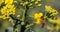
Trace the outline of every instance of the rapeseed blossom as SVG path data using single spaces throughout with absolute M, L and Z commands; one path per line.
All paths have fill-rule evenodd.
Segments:
M 52 28 L 55 29 L 57 32 L 60 28 L 60 17 L 56 18 L 58 19 L 50 19 L 52 18 L 48 19 L 49 22 L 54 24 L 55 23 L 57 25 Z
M 41 18 L 43 15 L 43 13 L 37 13 L 35 14 L 34 15 L 34 19 L 36 19 L 36 24 L 41 24 Z
M 5 4 L 12 4 L 13 2 L 13 0 L 5 0 Z
M 10 14 L 15 15 L 15 6 L 13 4 L 13 0 L 5 0 L 5 4 L 7 5 L 3 6 L 3 9 L 2 7 L 0 11 L 2 15 L 1 14 L 0 18 L 6 19 L 9 18 L 9 15 L 12 15 Z
M 54 9 L 50 6 L 46 5 L 45 7 L 45 11 L 48 13 L 50 13 L 50 16 L 54 16 L 58 14 L 58 11 Z
M 5 6 L 1 9 L 2 19 L 3 17 L 7 18 L 5 17 L 9 18 L 9 15 L 13 14 L 14 16 L 15 12 L 15 7 L 13 5 L 9 6 L 11 5 L 7 6 Z

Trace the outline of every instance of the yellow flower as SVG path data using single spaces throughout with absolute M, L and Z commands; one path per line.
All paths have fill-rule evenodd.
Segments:
M 48 18 L 48 21 L 51 23 L 56 23 L 56 21 L 50 18 Z
M 59 26 L 60 24 L 60 18 L 59 16 L 56 20 L 56 22 Z
M 13 0 L 5 0 L 5 4 L 12 4 L 13 2 Z
M 47 6 L 45 6 L 45 10 L 47 13 L 51 13 L 50 16 L 54 16 L 58 14 L 58 11 L 54 9 L 50 6 L 45 5 Z
M 60 25 L 60 17 L 57 17 L 59 18 L 52 20 L 54 19 L 48 18 L 48 21 L 51 23 L 57 23 L 55 24 Z
M 7 4 L 6 6 L 2 6 L 4 7 L 0 10 L 2 15 L 2 19 L 6 19 L 10 17 L 8 16 L 12 14 L 13 16 L 15 13 L 15 9 L 14 5 Z
M 34 18 L 37 19 L 41 17 L 42 15 L 43 17 L 43 13 L 36 13 L 35 15 L 34 13 Z
M 47 12 L 50 12 L 52 8 L 50 7 L 52 6 L 47 6 L 46 4 L 45 8 Z
M 35 21 L 36 24 L 41 24 L 41 18 L 43 15 L 43 13 L 37 13 L 35 14 L 34 15 L 34 19 L 36 19 L 36 23 Z
M 37 19 L 38 20 L 34 23 L 38 24 L 41 24 L 41 19 Z

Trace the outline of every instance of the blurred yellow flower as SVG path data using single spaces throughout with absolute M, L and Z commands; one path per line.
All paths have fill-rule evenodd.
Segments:
M 35 14 L 34 15 L 34 19 L 36 19 L 36 24 L 41 24 L 40 21 L 41 23 L 41 18 L 43 15 L 43 13 L 37 13 Z
M 5 0 L 5 4 L 12 4 L 13 2 L 13 0 Z
M 60 24 L 60 18 L 59 16 L 56 20 L 56 22 L 59 26 Z
M 50 18 L 48 18 L 48 21 L 51 23 L 56 23 L 56 21 Z
M 54 23 L 52 24 L 56 23 L 57 25 L 54 27 L 52 28 L 55 29 L 57 32 L 60 28 L 60 17 L 58 17 L 58 18 L 54 20 L 52 19 L 48 19 L 50 23 Z
M 1 14 L 2 18 L 2 19 L 6 19 L 10 17 L 8 16 L 12 14 L 13 16 L 15 13 L 15 6 L 14 5 L 6 4 L 6 6 L 3 6 L 3 7 L 0 11 L 2 15 Z
M 50 16 L 54 16 L 58 14 L 58 11 L 54 9 L 50 6 L 46 5 L 45 7 L 45 11 L 48 13 L 52 13 L 51 14 Z
M 50 7 L 52 6 L 47 6 L 46 4 L 45 9 L 47 12 L 50 12 L 52 8 Z
M 59 25 L 60 25 L 60 17 L 57 17 L 59 18 L 52 20 L 54 19 L 48 18 L 48 21 L 51 23 L 55 23 Z
M 35 19 L 40 19 L 41 16 L 43 16 L 43 13 L 38 13 L 34 14 L 34 16 Z

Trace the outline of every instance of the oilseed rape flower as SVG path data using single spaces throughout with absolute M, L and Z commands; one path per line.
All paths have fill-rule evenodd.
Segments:
M 37 13 L 35 14 L 34 15 L 34 19 L 36 19 L 36 24 L 41 24 L 41 18 L 43 15 L 43 13 Z
M 54 20 L 52 19 L 50 20 L 49 18 L 50 23 L 51 23 L 55 24 L 54 23 L 58 24 L 54 27 L 52 28 L 55 29 L 57 32 L 60 28 L 60 17 L 58 17 L 58 18 Z
M 13 0 L 5 0 L 5 4 L 12 4 L 13 2 Z
M 50 16 L 54 16 L 58 14 L 58 11 L 54 9 L 50 6 L 46 5 L 45 7 L 45 11 L 48 13 L 50 13 Z
M 41 17 L 42 15 L 43 17 L 43 13 L 36 13 L 35 15 L 34 13 L 34 18 L 37 19 Z
M 60 25 L 60 17 L 59 17 L 55 20 L 56 24 Z
M 5 6 L 0 10 L 2 15 L 4 15 L 1 17 L 5 19 L 10 17 L 8 16 L 12 14 L 13 16 L 15 13 L 15 9 L 14 5 L 8 5 L 8 4 Z
M 60 16 L 59 18 L 52 20 L 54 19 L 49 18 L 48 21 L 51 23 L 57 23 L 55 24 L 60 25 Z

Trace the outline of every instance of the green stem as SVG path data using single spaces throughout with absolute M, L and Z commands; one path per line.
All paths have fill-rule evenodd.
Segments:
M 27 25 L 26 18 L 28 9 L 30 8 L 26 5 L 25 8 L 26 9 L 24 13 L 23 18 L 25 24 L 23 25 L 21 25 L 21 32 L 24 32 L 26 28 L 25 26 Z

